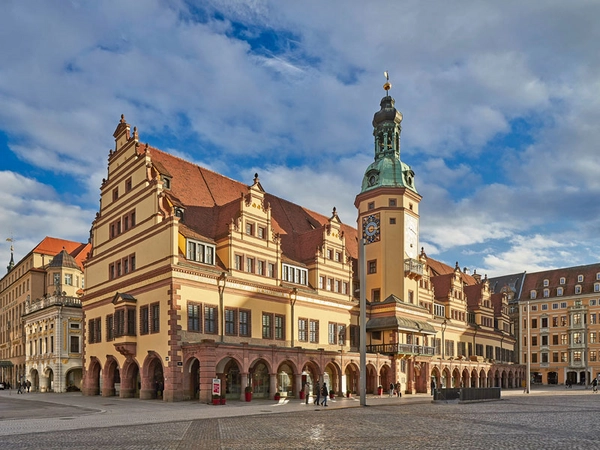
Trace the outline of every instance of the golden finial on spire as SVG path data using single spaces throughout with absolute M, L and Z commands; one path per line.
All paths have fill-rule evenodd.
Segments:
M 384 76 L 385 76 L 387 81 L 386 82 L 383 86 L 383 87 L 386 92 L 386 93 L 391 89 L 392 85 L 389 81 L 389 76 L 388 71 L 384 71 Z

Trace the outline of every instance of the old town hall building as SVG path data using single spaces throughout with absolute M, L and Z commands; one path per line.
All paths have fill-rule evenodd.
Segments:
M 367 393 L 399 381 L 403 393 L 429 392 L 432 380 L 440 386 L 519 386 L 524 377 L 523 367 L 513 363 L 515 339 L 511 331 L 506 294 L 492 294 L 487 279 L 429 258 L 419 246 L 419 196 L 413 170 L 400 159 L 400 125 L 402 118 L 387 90 L 374 117 L 374 162 L 367 168 L 355 203 L 358 213 L 358 228 L 342 223 L 334 207 L 326 216 L 268 193 L 258 175 L 246 185 L 140 142 L 137 129 L 132 129 L 123 116 L 114 133 L 115 146 L 108 156 L 108 177 L 102 182 L 100 209 L 91 228 L 92 249 L 85 266 L 86 288 L 83 304 L 85 333 L 83 393 L 92 395 L 210 401 L 214 379 L 219 379 L 226 398 L 239 399 L 251 388 L 255 398 L 271 398 L 275 395 L 300 397 L 304 383 L 324 382 L 338 394 L 358 393 L 359 364 L 358 239 L 366 240 L 367 344 Z

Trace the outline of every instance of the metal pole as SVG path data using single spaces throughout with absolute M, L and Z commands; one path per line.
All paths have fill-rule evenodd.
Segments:
M 527 309 L 527 329 L 526 327 L 527 333 L 527 355 L 526 374 L 527 378 L 526 379 L 526 393 L 529 394 L 530 392 L 531 384 L 530 386 L 531 380 L 531 371 L 530 373 L 531 365 L 531 340 L 530 331 L 531 327 L 530 318 L 530 302 L 528 298 L 526 307 Z
M 366 269 L 365 246 L 365 240 L 360 238 L 359 245 L 359 268 L 360 296 L 359 304 L 360 306 L 360 333 L 359 337 L 360 341 L 359 349 L 360 353 L 360 383 L 359 387 L 360 391 L 360 406 L 366 406 Z

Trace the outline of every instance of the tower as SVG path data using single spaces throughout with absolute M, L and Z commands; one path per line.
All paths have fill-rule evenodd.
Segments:
M 414 173 L 411 168 L 400 160 L 400 139 L 402 115 L 395 107 L 395 100 L 388 94 L 391 87 L 388 79 L 384 86 L 386 93 L 380 103 L 380 110 L 374 114 L 373 122 L 374 150 L 374 162 L 367 167 L 362 181 L 361 192 L 356 196 L 355 205 L 358 210 L 358 234 L 366 241 L 365 254 L 367 265 L 366 296 L 373 304 L 382 301 L 393 295 L 407 303 L 418 304 L 418 280 L 422 274 L 422 265 L 418 260 L 419 222 L 419 205 L 421 198 L 414 184 Z

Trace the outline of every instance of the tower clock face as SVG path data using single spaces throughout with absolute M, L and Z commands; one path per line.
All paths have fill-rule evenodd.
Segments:
M 404 242 L 405 252 L 407 257 L 415 259 L 417 257 L 418 247 L 418 222 L 417 218 L 407 213 L 405 216 L 405 238 Z
M 380 240 L 380 218 L 379 214 L 373 214 L 363 217 L 362 221 L 363 233 L 363 237 L 367 243 L 372 243 Z

